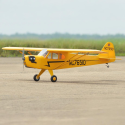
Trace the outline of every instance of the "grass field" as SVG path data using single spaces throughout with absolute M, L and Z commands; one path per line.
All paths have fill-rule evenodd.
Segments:
M 117 57 L 118 56 L 125 56 L 125 39 L 111 39 L 95 40 L 84 40 L 68 39 L 60 39 L 44 40 L 40 40 L 34 39 L 30 40 L 18 39 L 1 39 L 0 42 L 0 56 L 3 57 L 8 57 L 23 56 L 17 51 L 4 51 L 3 52 L 2 47 L 31 47 L 48 48 L 65 48 L 82 49 L 96 49 L 101 50 L 105 43 L 110 41 L 111 42 L 114 44 Z

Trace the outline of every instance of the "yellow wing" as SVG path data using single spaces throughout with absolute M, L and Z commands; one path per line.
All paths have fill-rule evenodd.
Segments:
M 6 50 L 20 50 L 20 51 L 24 49 L 26 51 L 43 51 L 41 50 L 45 49 L 50 52 L 56 52 L 60 53 L 61 52 L 74 53 L 79 53 L 77 52 L 84 53 L 93 54 L 106 53 L 106 52 L 98 50 L 84 49 L 63 49 L 49 48 L 32 48 L 28 47 L 30 48 L 26 47 L 5 47 L 1 49 Z
M 1 49 L 6 50 L 18 50 L 22 51 L 24 49 L 26 51 L 40 51 L 44 49 L 45 48 L 36 48 L 24 47 L 4 47 Z

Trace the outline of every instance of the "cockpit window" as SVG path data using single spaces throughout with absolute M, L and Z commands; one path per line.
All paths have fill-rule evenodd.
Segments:
M 58 53 L 52 53 L 52 59 L 58 59 Z
M 51 51 L 47 57 L 49 59 L 65 59 L 65 56 L 63 54 L 59 53 L 51 53 Z
M 65 56 L 63 54 L 59 53 L 59 59 L 65 59 Z
M 47 58 L 50 59 L 51 59 L 52 52 L 51 54 L 50 52 Z
M 46 57 L 46 56 L 48 53 L 47 49 L 43 49 L 38 55 Z

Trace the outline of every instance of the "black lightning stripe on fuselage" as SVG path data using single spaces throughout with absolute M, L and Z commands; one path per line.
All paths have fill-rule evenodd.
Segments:
M 48 65 L 44 65 L 50 67 L 50 63 L 57 63 L 66 62 L 64 61 L 48 61 L 48 63 L 47 61 Z
M 50 63 L 59 63 L 64 62 L 66 61 L 48 61 L 48 63 L 47 61 L 48 65 L 44 65 L 50 67 Z M 85 64 L 86 66 L 86 62 L 89 61 L 100 61 L 98 60 L 84 60 L 85 62 L 84 66 Z M 69 61 L 71 60 L 67 61 L 66 62 L 71 62 Z M 78 61 L 76 60 L 74 60 L 74 61 Z M 73 61 L 73 60 L 72 60 L 72 61 Z

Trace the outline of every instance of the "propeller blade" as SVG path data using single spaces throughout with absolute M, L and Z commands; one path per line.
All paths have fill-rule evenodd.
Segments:
M 24 58 L 25 60 L 24 56 L 24 52 L 25 52 L 23 47 L 22 57 L 23 63 L 23 71 L 24 69 Z
M 24 49 L 23 47 L 22 59 L 24 59 Z

